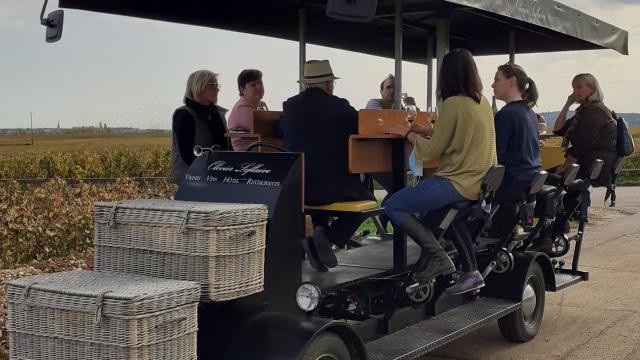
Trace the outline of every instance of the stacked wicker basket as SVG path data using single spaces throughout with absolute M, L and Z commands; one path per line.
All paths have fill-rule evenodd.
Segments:
M 65 360 L 84 359 L 131 359 L 146 360 L 159 359 L 196 360 L 197 307 L 200 290 L 198 284 L 193 282 L 160 279 L 136 275 L 82 271 L 74 271 L 25 277 L 11 282 L 7 287 L 8 327 L 10 342 L 10 359 L 46 360 L 53 359 Z
M 264 258 L 266 231 L 267 206 L 257 204 L 229 204 L 158 200 L 133 200 L 121 202 L 97 203 L 95 207 L 95 238 L 96 254 L 95 269 L 99 271 L 112 271 L 138 274 L 164 278 L 197 281 L 202 285 L 201 301 L 220 301 L 233 299 L 263 291 L 264 278 Z
M 10 283 L 7 288 L 8 320 L 11 359 L 50 360 L 102 359 L 143 360 L 159 359 L 196 360 L 197 301 L 214 302 L 239 298 L 263 291 L 267 207 L 255 204 L 222 204 L 160 200 L 133 200 L 119 202 L 97 203 L 95 207 L 95 235 L 96 255 L 94 272 L 80 271 L 42 275 L 19 279 Z

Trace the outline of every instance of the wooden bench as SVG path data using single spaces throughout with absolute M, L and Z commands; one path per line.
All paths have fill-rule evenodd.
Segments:
M 250 125 L 250 129 L 246 132 L 237 132 L 231 131 L 225 135 L 226 137 L 235 138 L 234 137 L 254 139 L 256 141 L 262 141 L 271 143 L 282 146 L 282 140 L 275 130 L 279 125 L 279 123 L 282 113 L 281 111 L 252 111 L 252 120 Z M 259 150 L 261 151 L 275 151 L 272 149 L 264 147 Z

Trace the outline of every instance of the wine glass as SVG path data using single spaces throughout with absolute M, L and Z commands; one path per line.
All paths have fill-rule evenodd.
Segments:
M 407 117 L 406 119 L 409 124 L 412 124 L 417 115 L 417 109 L 416 105 L 406 105 L 405 110 L 406 108 L 407 113 Z
M 540 122 L 539 121 L 538 126 L 539 135 L 546 135 L 547 131 L 547 126 L 545 122 Z

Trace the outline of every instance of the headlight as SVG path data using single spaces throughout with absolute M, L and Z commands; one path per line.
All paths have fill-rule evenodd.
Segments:
M 296 292 L 296 302 L 300 309 L 306 312 L 314 311 L 318 306 L 320 301 L 321 295 L 321 291 L 319 287 L 314 284 L 310 283 L 302 283 L 298 288 Z

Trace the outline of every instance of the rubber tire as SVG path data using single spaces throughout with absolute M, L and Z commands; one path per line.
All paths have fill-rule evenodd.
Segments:
M 532 261 L 527 272 L 525 279 L 524 286 L 531 281 L 536 295 L 536 308 L 534 311 L 534 319 L 530 325 L 525 322 L 522 308 L 498 320 L 498 323 L 501 334 L 508 340 L 514 342 L 526 342 L 534 338 L 537 334 L 541 326 L 544 313 L 545 297 L 545 285 L 544 276 L 540 266 L 536 261 Z
M 325 331 L 314 338 L 310 344 L 306 348 L 300 359 L 303 360 L 351 360 L 351 356 L 348 348 L 340 336 L 330 331 Z

